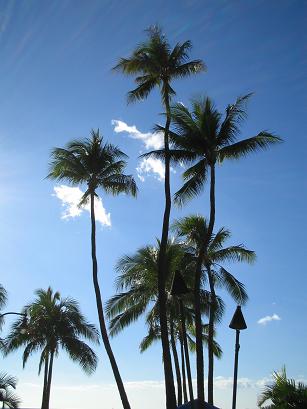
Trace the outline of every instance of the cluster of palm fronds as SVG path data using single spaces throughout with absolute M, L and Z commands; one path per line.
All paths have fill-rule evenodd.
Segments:
M 292 379 L 287 378 L 286 370 L 284 366 L 280 373 L 276 371 L 273 375 L 273 382 L 266 386 L 258 401 L 258 406 L 263 409 L 303 409 L 307 408 L 307 385 L 301 382 L 296 383 L 296 381 Z M 272 403 L 266 406 L 263 405 L 269 401 Z

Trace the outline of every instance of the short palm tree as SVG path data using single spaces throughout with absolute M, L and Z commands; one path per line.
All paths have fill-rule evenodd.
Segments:
M 199 294 L 201 283 L 201 274 L 202 256 L 206 253 L 215 222 L 215 204 L 216 164 L 228 159 L 239 159 L 250 153 L 263 149 L 268 149 L 271 145 L 281 142 L 280 138 L 266 131 L 261 131 L 255 136 L 242 140 L 238 140 L 242 120 L 246 118 L 246 111 L 245 106 L 251 94 L 237 98 L 236 103 L 228 105 L 224 116 L 218 111 L 209 97 L 196 99 L 191 102 L 191 110 L 179 102 L 171 107 L 171 120 L 173 125 L 172 130 L 168 132 L 172 148 L 169 152 L 170 158 L 176 162 L 181 161 L 192 165 L 183 172 L 184 185 L 175 195 L 175 202 L 180 205 L 184 204 L 187 200 L 201 193 L 207 180 L 208 172 L 210 176 L 210 216 L 208 226 L 208 234 L 203 243 L 196 271 L 195 286 L 196 337 L 197 347 L 197 380 L 198 398 L 201 403 L 204 399 L 204 372 L 203 353 L 201 341 L 201 327 L 200 298 Z M 213 403 L 213 379 L 210 374 L 209 383 L 208 403 Z M 165 151 L 161 150 L 145 154 L 160 158 L 165 156 Z M 158 130 L 163 131 L 165 127 L 157 126 Z
M 124 159 L 128 157 L 115 146 L 111 144 L 103 142 L 103 138 L 99 135 L 99 130 L 96 131 L 92 130 L 90 139 L 80 140 L 75 140 L 67 144 L 66 148 L 55 148 L 52 153 L 52 160 L 48 177 L 57 180 L 67 180 L 73 185 L 81 185 L 85 184 L 87 188 L 82 198 L 81 205 L 90 200 L 91 223 L 92 275 L 100 327 L 102 338 L 114 375 L 124 409 L 130 409 L 130 405 L 118 367 L 109 340 L 106 326 L 104 316 L 102 299 L 98 279 L 98 268 L 96 252 L 96 226 L 94 200 L 98 195 L 97 190 L 100 189 L 106 193 L 110 193 L 116 195 L 123 193 L 130 194 L 136 197 L 137 189 L 133 176 L 122 174 L 126 164 Z
M 165 206 L 161 239 L 161 250 L 159 258 L 159 309 L 161 329 L 161 336 L 165 377 L 166 395 L 166 403 L 168 409 L 175 409 L 176 405 L 175 392 L 170 352 L 167 334 L 166 299 L 165 288 L 165 279 L 164 275 L 166 259 L 166 254 L 171 206 L 170 175 L 169 137 L 168 133 L 171 121 L 170 112 L 170 108 L 171 98 L 175 95 L 175 91 L 172 85 L 173 80 L 186 77 L 200 72 L 205 69 L 204 63 L 200 60 L 189 61 L 189 53 L 191 49 L 191 42 L 178 43 L 172 48 L 159 27 L 154 26 L 147 31 L 148 39 L 137 47 L 129 58 L 121 58 L 119 62 L 114 69 L 122 72 L 127 75 L 135 76 L 136 88 L 128 93 L 128 102 L 145 99 L 154 88 L 159 88 L 161 94 L 162 104 L 165 110 L 166 116 L 166 121 L 164 131 L 164 143 L 165 157 L 164 155 L 165 171 L 164 187 L 165 193 Z
M 283 366 L 281 373 L 275 372 L 273 375 L 273 383 L 266 385 L 265 389 L 262 393 L 258 401 L 258 406 L 263 409 L 305 409 L 307 406 L 307 385 L 300 382 L 296 383 L 295 380 L 287 378 L 286 370 Z M 263 405 L 268 402 L 272 402 L 266 406 Z
M 140 347 L 141 353 L 145 350 L 156 340 L 161 340 L 161 330 L 159 321 L 158 280 L 158 265 L 160 246 L 159 240 L 156 246 L 146 246 L 139 249 L 135 254 L 123 256 L 117 264 L 117 270 L 119 274 L 116 280 L 117 293 L 107 302 L 106 308 L 108 317 L 110 321 L 110 332 L 113 336 L 145 314 L 145 319 L 148 329 L 148 333 L 141 343 Z M 188 252 L 188 248 L 175 240 L 168 242 L 167 251 L 166 289 L 168 294 L 167 302 L 168 338 L 172 349 L 176 373 L 178 390 L 177 397 L 179 405 L 182 399 L 178 371 L 177 352 L 174 346 L 174 341 L 177 337 L 175 327 L 182 326 L 178 299 L 170 294 L 175 271 L 180 269 L 188 285 L 192 288 L 193 284 L 194 260 Z M 192 328 L 194 320 L 193 297 L 188 294 L 184 296 L 183 304 L 185 320 L 188 328 Z M 202 313 L 205 314 L 209 311 L 208 306 L 208 296 L 205 290 L 202 294 Z M 185 354 L 188 372 L 190 373 L 189 360 L 186 349 Z M 222 302 L 218 298 L 219 312 L 223 307 Z M 185 339 L 181 331 L 180 341 L 185 344 Z M 192 385 L 191 377 L 189 373 L 189 384 Z M 190 386 L 190 394 L 192 390 Z
M 5 408 L 16 409 L 19 407 L 20 401 L 18 397 L 13 393 L 11 389 L 16 389 L 16 382 L 17 384 L 16 378 L 13 377 L 3 373 L 0 373 L 0 403 L 2 403 L 2 408 Z
M 209 318 L 208 337 L 208 389 L 213 381 L 214 345 L 214 324 L 216 320 L 215 305 L 217 304 L 216 287 L 221 287 L 227 290 L 236 303 L 243 304 L 247 301 L 248 297 L 243 284 L 241 283 L 220 264 L 231 261 L 252 263 L 256 257 L 254 252 L 245 248 L 243 245 L 237 245 L 224 247 L 225 243 L 231 236 L 230 232 L 224 228 L 220 228 L 215 235 L 211 234 L 207 250 L 202 259 L 202 267 L 207 275 L 202 279 L 208 281 L 211 295 Z M 186 244 L 194 248 L 195 257 L 198 258 L 204 241 L 208 234 L 209 224 L 203 216 L 188 216 L 174 222 L 172 227 L 180 237 L 184 237 L 187 241 Z M 208 397 L 213 397 L 213 394 L 208 393 Z
M 6 340 L 6 352 L 7 354 L 24 346 L 23 359 L 23 365 L 24 367 L 29 357 L 35 352 L 41 352 L 39 364 L 39 374 L 44 366 L 44 381 L 42 403 L 42 409 L 49 409 L 50 394 L 53 371 L 54 358 L 58 356 L 60 349 L 65 350 L 73 361 L 77 362 L 86 373 L 91 374 L 95 369 L 97 365 L 97 358 L 94 352 L 82 339 L 98 343 L 98 333 L 94 325 L 88 323 L 80 311 L 77 301 L 71 298 L 67 298 L 63 299 L 58 292 L 54 293 L 50 287 L 46 290 L 40 289 L 36 291 L 36 299 L 31 303 L 24 307 L 23 313 L 27 315 L 27 325 L 25 329 L 24 324 L 24 318 L 19 318 L 12 326 L 12 328 Z

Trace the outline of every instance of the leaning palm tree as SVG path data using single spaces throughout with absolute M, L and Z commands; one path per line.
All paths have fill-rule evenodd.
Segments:
M 183 172 L 184 184 L 175 195 L 175 201 L 178 205 L 182 205 L 188 200 L 201 193 L 207 180 L 208 172 L 210 176 L 210 216 L 208 226 L 208 233 L 203 242 L 196 270 L 195 285 L 196 338 L 197 344 L 197 385 L 199 401 L 203 402 L 204 392 L 204 366 L 201 333 L 200 295 L 199 297 L 202 259 L 206 253 L 215 222 L 215 196 L 216 164 L 228 159 L 239 159 L 250 153 L 263 149 L 268 149 L 271 145 L 281 142 L 280 138 L 266 131 L 261 131 L 255 136 L 242 140 L 238 140 L 242 120 L 246 118 L 246 111 L 245 106 L 251 94 L 237 98 L 235 103 L 227 106 L 225 116 L 218 111 L 209 97 L 196 99 L 191 102 L 191 110 L 179 102 L 171 107 L 171 119 L 173 126 L 172 130 L 168 130 L 169 138 L 173 148 L 169 152 L 170 160 L 185 162 L 192 165 Z M 213 381 L 212 374 L 210 374 L 208 399 L 209 403 L 213 403 Z M 165 156 L 165 150 L 157 150 L 144 155 L 154 156 L 160 158 Z M 165 127 L 158 126 L 157 130 L 163 131 Z
M 125 74 L 135 76 L 136 88 L 128 93 L 128 102 L 145 99 L 154 88 L 159 88 L 161 94 L 162 104 L 165 110 L 166 116 L 166 121 L 164 131 L 164 146 L 165 154 L 164 158 L 165 168 L 164 188 L 165 192 L 165 205 L 161 241 L 161 250 L 159 258 L 159 308 L 165 380 L 166 394 L 166 404 L 168 409 L 175 409 L 176 405 L 174 382 L 172 369 L 170 352 L 167 334 L 165 279 L 164 275 L 166 259 L 166 254 L 171 206 L 170 177 L 169 130 L 171 120 L 170 113 L 170 108 L 171 98 L 175 95 L 175 91 L 172 85 L 173 80 L 186 77 L 200 72 L 205 69 L 204 63 L 200 60 L 189 61 L 189 53 L 191 49 L 191 42 L 177 43 L 173 49 L 171 47 L 160 28 L 155 26 L 147 30 L 148 39 L 137 47 L 129 58 L 121 58 L 119 62 L 113 69 L 123 72 Z
M 16 389 L 16 385 L 17 381 L 16 378 L 15 378 L 4 373 L 0 373 L 0 403 L 2 403 L 2 408 L 18 409 L 20 403 L 20 399 L 13 393 L 11 389 Z
M 31 303 L 24 307 L 23 313 L 27 315 L 27 325 L 25 329 L 23 318 L 19 318 L 12 326 L 12 328 L 6 340 L 6 352 L 7 354 L 24 346 L 23 359 L 23 365 L 24 367 L 29 357 L 35 352 L 41 352 L 39 364 L 39 374 L 44 366 L 44 379 L 42 403 L 42 409 L 49 409 L 50 394 L 53 371 L 54 358 L 58 356 L 60 349 L 65 350 L 73 361 L 77 362 L 87 374 L 91 374 L 95 369 L 97 365 L 97 358 L 95 353 L 83 340 L 89 340 L 98 344 L 98 332 L 93 324 L 88 323 L 82 314 L 78 302 L 71 298 L 62 298 L 58 292 L 54 293 L 50 287 L 46 291 L 41 289 L 36 291 L 36 299 Z
M 202 281 L 208 281 L 211 295 L 210 300 L 209 324 L 208 329 L 208 381 L 213 379 L 214 347 L 214 326 L 216 319 L 216 311 L 217 302 L 216 287 L 221 287 L 227 290 L 236 303 L 243 304 L 247 301 L 248 297 L 244 285 L 241 283 L 220 264 L 227 262 L 246 262 L 250 263 L 254 262 L 256 256 L 254 252 L 245 248 L 242 244 L 225 247 L 225 243 L 231 236 L 230 231 L 224 228 L 220 228 L 216 234 L 210 234 L 210 239 L 207 250 L 202 259 L 202 266 L 203 270 L 206 274 Z M 188 216 L 174 222 L 172 228 L 180 236 L 185 238 L 188 245 L 194 248 L 195 257 L 198 259 L 205 239 L 208 236 L 209 224 L 203 216 Z M 208 397 L 213 397 L 213 393 L 208 393 Z
M 267 385 L 258 400 L 258 406 L 263 409 L 305 409 L 307 406 L 307 385 L 300 382 L 296 383 L 295 380 L 287 378 L 286 370 L 284 366 L 280 373 L 274 371 L 273 378 L 273 382 Z M 267 406 L 262 406 L 269 401 L 272 403 Z
M 109 340 L 106 326 L 104 316 L 102 299 L 98 279 L 98 268 L 96 252 L 96 235 L 95 200 L 98 197 L 97 190 L 100 189 L 106 193 L 117 195 L 121 193 L 131 194 L 136 197 L 137 189 L 133 176 L 122 174 L 126 164 L 124 159 L 128 157 L 118 148 L 110 143 L 103 143 L 103 138 L 99 135 L 99 130 L 96 131 L 92 130 L 90 139 L 80 140 L 75 140 L 67 144 L 66 148 L 55 148 L 52 153 L 52 160 L 48 177 L 57 180 L 67 180 L 73 185 L 81 185 L 85 184 L 87 188 L 82 198 L 80 205 L 90 201 L 91 225 L 91 243 L 92 265 L 92 275 L 100 327 L 102 338 L 114 375 L 124 409 L 130 409 L 130 405 L 118 367 Z

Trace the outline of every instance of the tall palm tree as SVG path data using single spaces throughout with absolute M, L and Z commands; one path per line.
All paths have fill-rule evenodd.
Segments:
M 12 389 L 16 389 L 16 385 L 17 381 L 16 378 L 15 378 L 4 373 L 0 373 L 0 403 L 2 403 L 2 408 L 18 409 L 20 403 L 20 399 L 10 390 Z
M 94 325 L 88 323 L 83 315 L 77 302 L 71 298 L 61 298 L 60 293 L 55 291 L 54 293 L 50 287 L 46 290 L 40 289 L 35 292 L 36 298 L 34 301 L 23 308 L 23 313 L 27 315 L 27 326 L 25 330 L 24 325 L 24 318 L 19 318 L 13 323 L 12 328 L 6 340 L 6 353 L 9 353 L 24 346 L 23 359 L 23 365 L 24 367 L 29 357 L 35 352 L 41 351 L 39 366 L 39 374 L 44 365 L 44 381 L 42 403 L 42 409 L 49 409 L 50 394 L 53 371 L 54 358 L 58 356 L 60 349 L 65 350 L 73 361 L 77 362 L 86 373 L 91 374 L 95 369 L 97 365 L 97 358 L 94 352 L 82 339 L 98 343 L 98 333 Z
M 280 373 L 274 371 L 273 378 L 273 383 L 267 385 L 258 400 L 258 406 L 263 409 L 286 409 L 290 408 L 297 409 L 303 409 L 307 407 L 307 385 L 300 382 L 296 383 L 295 380 L 287 378 L 286 370 L 284 366 Z M 268 401 L 272 402 L 267 406 L 262 406 Z
M 178 103 L 170 107 L 171 119 L 173 126 L 172 130 L 168 130 L 169 138 L 173 148 L 169 150 L 169 157 L 176 162 L 181 161 L 192 164 L 183 174 L 184 184 L 175 195 L 175 201 L 178 205 L 182 205 L 188 200 L 201 193 L 207 180 L 208 174 L 210 175 L 210 213 L 207 236 L 204 238 L 196 270 L 194 295 L 195 299 L 197 354 L 197 383 L 198 397 L 200 404 L 204 399 L 204 370 L 203 353 L 201 339 L 201 329 L 200 296 L 199 297 L 202 260 L 207 250 L 211 235 L 213 231 L 215 222 L 215 204 L 216 164 L 228 159 L 239 159 L 250 153 L 263 149 L 268 149 L 271 145 L 281 142 L 280 138 L 266 131 L 261 131 L 257 135 L 247 139 L 239 140 L 241 122 L 247 117 L 245 105 L 252 94 L 249 94 L 239 98 L 227 107 L 224 115 L 216 109 L 213 102 L 209 97 L 192 100 L 190 110 L 182 104 Z M 213 403 L 213 377 L 209 375 L 209 393 L 208 399 L 209 403 Z M 144 156 L 154 156 L 160 158 L 165 156 L 164 150 L 150 152 Z M 158 130 L 163 131 L 165 127 L 157 126 Z
M 123 72 L 125 74 L 135 76 L 136 88 L 128 93 L 128 102 L 145 99 L 154 88 L 159 88 L 161 94 L 162 104 L 165 110 L 166 116 L 166 121 L 164 131 L 164 145 L 165 155 L 163 159 L 165 164 L 164 192 L 165 194 L 165 205 L 161 238 L 161 250 L 159 258 L 159 274 L 158 278 L 159 298 L 159 308 L 161 331 L 166 393 L 166 404 L 168 409 L 176 409 L 176 403 L 174 383 L 167 332 L 166 301 L 165 287 L 166 251 L 168 239 L 169 222 L 171 209 L 170 172 L 169 137 L 168 133 L 171 121 L 170 110 L 171 98 L 175 95 L 175 91 L 172 85 L 173 80 L 186 77 L 200 72 L 205 69 L 204 63 L 200 60 L 189 61 L 189 53 L 191 49 L 191 42 L 178 43 L 172 48 L 159 27 L 153 27 L 147 30 L 148 39 L 137 47 L 129 58 L 121 58 L 119 62 L 113 69 Z
M 230 231 L 224 228 L 220 228 L 216 234 L 210 234 L 210 239 L 207 250 L 202 259 L 202 268 L 206 273 L 206 278 L 209 284 L 210 292 L 211 296 L 209 317 L 208 338 L 208 389 L 213 385 L 214 342 L 214 324 L 216 320 L 216 313 L 215 311 L 217 303 L 216 287 L 222 287 L 227 290 L 236 303 L 243 304 L 247 301 L 248 297 L 243 284 L 241 283 L 220 264 L 231 261 L 252 263 L 255 259 L 256 255 L 253 251 L 246 249 L 242 244 L 226 247 L 224 247 L 225 243 L 231 236 Z M 174 222 L 172 227 L 179 236 L 185 237 L 188 243 L 193 249 L 198 260 L 203 245 L 203 241 L 208 237 L 209 223 L 201 216 L 188 216 Z M 208 390 L 208 395 L 213 401 L 213 391 L 210 395 Z
M 130 194 L 135 197 L 137 193 L 137 188 L 134 180 L 132 176 L 123 174 L 126 163 L 124 159 L 128 157 L 117 147 L 108 143 L 103 143 L 103 139 L 97 131 L 92 130 L 90 138 L 82 140 L 76 140 L 69 142 L 65 148 L 55 148 L 52 152 L 52 160 L 48 177 L 57 180 L 67 180 L 73 185 L 81 185 L 85 184 L 87 187 L 80 204 L 81 205 L 90 200 L 91 226 L 91 243 L 92 265 L 92 275 L 100 327 L 102 338 L 114 375 L 124 409 L 130 409 L 130 405 L 128 399 L 120 373 L 110 344 L 104 317 L 103 306 L 101 294 L 98 279 L 98 268 L 96 252 L 96 240 L 95 197 L 98 197 L 97 190 L 100 189 L 106 193 L 117 195 L 121 193 Z

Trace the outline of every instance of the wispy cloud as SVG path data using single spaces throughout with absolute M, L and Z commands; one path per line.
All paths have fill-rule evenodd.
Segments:
M 160 132 L 150 132 L 144 133 L 138 130 L 135 125 L 129 125 L 123 121 L 117 120 L 112 120 L 112 124 L 116 133 L 125 133 L 133 139 L 137 139 L 143 143 L 143 147 L 147 150 L 153 149 L 154 150 L 163 148 L 163 134 Z M 162 181 L 164 178 L 164 166 L 163 162 L 159 159 L 153 158 L 143 158 L 140 162 L 136 169 L 139 178 L 143 183 L 145 180 L 145 176 L 150 175 L 154 176 L 157 180 Z
M 68 219 L 77 217 L 81 215 L 85 211 L 90 212 L 90 202 L 80 207 L 78 206 L 84 193 L 80 188 L 76 187 L 72 187 L 64 185 L 54 186 L 54 194 L 61 202 L 64 209 L 61 216 L 62 219 Z M 107 213 L 100 198 L 95 198 L 95 212 L 96 220 L 100 222 L 104 226 L 111 226 L 111 222 L 110 213 Z
M 274 313 L 274 314 L 270 316 L 271 315 L 268 315 L 258 320 L 257 323 L 261 325 L 267 325 L 269 322 L 274 321 L 280 321 L 281 319 L 278 315 Z

